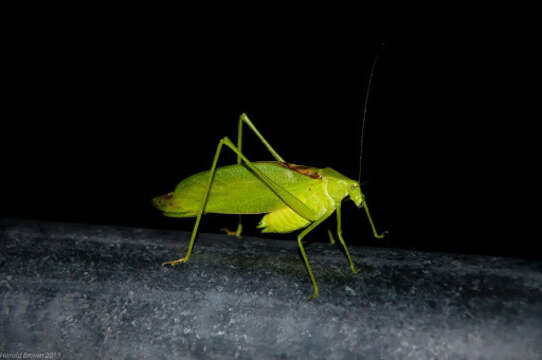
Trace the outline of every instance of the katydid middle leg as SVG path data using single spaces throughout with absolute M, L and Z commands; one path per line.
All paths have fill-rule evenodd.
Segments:
M 330 241 L 330 244 L 333 245 L 335 244 L 335 240 L 332 233 L 330 229 L 328 229 L 328 233 Z
M 280 162 L 286 162 L 273 148 L 267 141 L 250 120 L 247 115 L 244 113 L 239 116 L 238 126 L 237 149 L 242 152 L 243 123 L 246 123 L 249 127 L 266 147 L 270 152 L 275 159 Z M 228 228 L 222 228 L 221 230 L 225 232 L 229 235 L 240 237 L 242 232 L 242 215 L 238 215 L 238 226 L 236 231 L 229 230 Z M 237 157 L 237 164 L 241 164 L 242 160 L 240 154 Z
M 315 228 L 327 218 L 332 213 L 327 213 L 322 217 L 311 224 L 298 235 L 298 245 L 300 250 L 307 269 L 309 275 L 313 285 L 314 291 L 312 295 L 309 299 L 310 301 L 318 296 L 318 287 L 310 266 L 302 243 L 302 239 L 311 231 Z
M 344 240 L 342 236 L 341 212 L 341 205 L 340 201 L 337 205 L 336 209 L 337 217 L 337 233 L 339 240 L 343 247 L 345 251 L 345 253 L 348 259 L 351 269 L 353 273 L 357 273 L 359 270 L 356 269 L 350 255 Z M 329 234 L 330 234 L 331 237 L 331 231 Z

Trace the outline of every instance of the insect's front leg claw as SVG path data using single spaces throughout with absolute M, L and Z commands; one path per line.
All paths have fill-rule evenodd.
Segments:
M 381 234 L 375 233 L 375 238 L 380 239 L 384 238 L 386 234 L 389 234 L 389 231 L 385 230 L 387 231 L 383 231 Z
M 315 289 L 313 294 L 309 297 L 309 301 L 314 299 L 318 297 L 318 289 Z
M 356 269 L 354 265 L 352 263 L 351 269 L 354 274 L 357 274 L 359 271 L 360 270 Z

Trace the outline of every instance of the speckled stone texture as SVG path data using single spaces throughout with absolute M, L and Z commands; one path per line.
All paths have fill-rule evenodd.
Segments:
M 161 268 L 160 263 L 185 254 L 189 234 L 182 232 L 90 225 L 43 222 L 0 218 L 0 352 L 53 353 L 55 357 L 69 359 L 157 359 L 161 358 L 230 359 L 312 358 L 317 359 L 542 359 L 542 264 L 533 260 L 417 252 L 389 249 L 350 247 L 351 254 L 360 271 L 357 275 L 351 273 L 344 255 L 333 244 L 314 243 L 307 246 L 307 254 L 320 288 L 320 295 L 315 301 L 308 301 L 312 288 L 294 241 L 270 240 L 248 237 L 240 239 L 219 235 L 201 234 L 189 263 L 172 268 Z

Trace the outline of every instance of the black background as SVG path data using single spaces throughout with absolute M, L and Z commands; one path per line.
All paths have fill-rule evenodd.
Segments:
M 540 258 L 535 248 L 541 237 L 533 190 L 537 184 L 529 172 L 537 165 L 530 161 L 532 144 L 523 136 L 529 133 L 498 108 L 501 97 L 486 100 L 499 90 L 485 91 L 478 87 L 498 66 L 472 53 L 483 54 L 485 50 L 468 44 L 480 43 L 454 31 L 446 37 L 432 36 L 430 27 L 418 26 L 414 8 L 383 3 L 378 8 L 292 11 L 288 9 L 259 9 L 249 13 L 215 8 L 215 15 L 186 9 L 76 9 L 61 13 L 49 8 L 17 11 L 4 52 L 5 93 L 2 126 L 2 159 L 1 215 L 50 220 L 192 230 L 193 219 L 166 219 L 150 205 L 150 198 L 173 190 L 178 180 L 210 167 L 218 140 L 227 135 L 235 141 L 239 113 L 245 112 L 287 162 L 330 168 L 357 179 L 362 108 L 371 64 L 376 53 L 381 53 L 371 90 L 365 136 L 362 182 L 377 229 L 391 231 L 386 240 L 372 240 L 365 216 L 350 203 L 344 205 L 345 239 L 355 244 Z M 250 160 L 272 159 L 265 149 L 246 129 L 243 150 Z M 235 227 L 236 216 L 208 215 L 202 223 L 203 231 L 216 233 L 221 226 Z M 259 216 L 246 217 L 245 234 L 254 235 Z M 316 240 L 327 240 L 324 226 L 311 237 Z M 225 151 L 220 163 L 233 163 L 236 157 Z M 474 102 L 478 110 L 466 109 Z

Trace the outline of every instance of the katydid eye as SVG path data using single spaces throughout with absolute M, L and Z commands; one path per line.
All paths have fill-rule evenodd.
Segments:
M 356 188 L 356 185 L 352 185 L 351 188 L 352 190 Z

